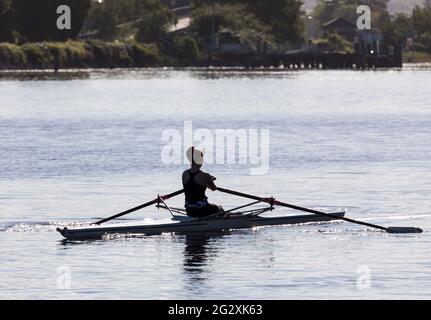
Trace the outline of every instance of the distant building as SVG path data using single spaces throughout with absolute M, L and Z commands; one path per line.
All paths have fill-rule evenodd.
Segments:
M 356 35 L 356 26 L 352 23 L 345 19 L 341 17 L 337 17 L 323 24 L 322 27 L 324 34 L 335 33 L 336 33 L 342 36 L 346 39 L 352 42 L 353 42 Z
M 358 54 L 367 56 L 370 55 L 382 55 L 386 53 L 383 47 L 383 42 L 384 38 L 382 34 L 379 30 L 373 29 L 367 29 L 363 30 L 358 30 L 357 35 L 355 39 L 355 52 Z
M 161 0 L 161 3 L 166 6 L 170 8 L 178 18 L 186 17 L 190 17 L 191 5 L 191 1 L 189 0 Z
M 223 53 L 262 53 L 267 51 L 269 46 L 265 41 L 257 39 L 253 41 L 243 39 L 242 37 L 229 30 L 221 30 L 217 33 L 213 35 L 208 35 L 207 45 L 205 49 L 209 51 Z
M 190 0 L 161 0 L 161 3 L 164 5 L 169 7 L 173 9 L 188 6 L 190 6 Z
M 379 30 L 375 29 L 370 29 L 358 30 L 356 26 L 352 23 L 342 17 L 338 17 L 323 24 L 322 29 L 326 35 L 330 33 L 336 33 L 342 36 L 347 40 L 355 44 L 355 53 L 365 56 L 374 55 L 381 55 L 386 54 L 383 46 L 383 42 L 384 38 L 382 34 Z

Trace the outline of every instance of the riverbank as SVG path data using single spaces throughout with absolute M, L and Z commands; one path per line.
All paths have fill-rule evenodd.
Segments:
M 405 52 L 403 56 L 403 59 L 405 63 L 431 63 L 431 53 L 421 52 L 415 51 L 417 52 L 409 51 L 407 52 Z
M 76 68 L 117 68 L 140 67 L 156 67 L 168 64 L 174 65 L 176 62 L 161 53 L 157 46 L 135 42 L 124 43 L 114 42 L 105 42 L 92 40 L 90 41 L 45 42 L 35 43 L 26 43 L 21 45 L 17 45 L 9 43 L 0 43 L 0 70 L 39 69 L 49 69 L 54 70 Z
M 222 51 L 202 53 L 194 39 L 189 36 L 176 36 L 158 45 L 141 43 L 136 41 L 124 42 L 106 42 L 98 40 L 79 41 L 26 43 L 19 45 L 8 43 L 0 43 L 0 70 L 53 70 L 74 69 L 129 68 L 192 67 L 216 67 L 220 68 L 233 67 L 243 67 L 251 69 L 263 68 L 268 69 L 280 68 L 293 70 L 300 69 L 374 69 L 397 68 L 402 67 L 402 58 L 401 51 L 393 55 L 363 55 L 354 53 L 330 51 L 301 50 L 286 52 L 226 52 Z

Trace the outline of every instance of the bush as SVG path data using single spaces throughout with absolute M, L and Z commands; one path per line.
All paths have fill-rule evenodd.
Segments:
M 92 56 L 89 51 L 85 43 L 83 42 L 69 40 L 65 43 L 65 47 L 67 52 L 68 60 L 70 65 L 84 65 L 90 60 L 92 60 Z
M 160 53 L 156 46 L 135 42 L 133 42 L 128 46 L 130 54 L 134 59 L 134 64 L 138 66 L 153 66 L 159 64 L 161 61 Z
M 145 5 L 145 9 L 140 13 L 140 21 L 138 24 L 138 30 L 135 36 L 136 40 L 147 43 L 155 43 L 159 42 L 166 33 L 168 29 L 175 21 L 175 16 L 172 10 L 167 7 L 157 0 L 144 0 Z
M 342 36 L 336 33 L 331 33 L 327 34 L 322 38 L 315 40 L 314 43 L 320 50 L 321 51 L 342 52 L 353 53 L 354 51 L 353 44 L 347 40 Z
M 198 39 L 203 48 L 208 47 L 210 43 L 210 34 L 214 31 L 218 34 L 223 31 L 240 37 L 241 42 L 254 44 L 262 40 L 268 43 L 273 43 L 273 37 L 271 33 L 271 28 L 264 24 L 250 11 L 246 5 L 242 4 L 221 4 L 216 2 L 212 5 L 206 5 L 198 7 L 192 11 L 192 20 L 190 28 L 193 33 L 198 35 Z M 213 30 L 215 25 L 217 29 Z
M 200 59 L 201 57 L 201 53 L 199 49 L 198 45 L 194 38 L 190 36 L 176 36 L 173 41 L 175 46 L 178 51 L 178 58 L 185 60 L 189 62 L 194 62 Z
M 21 47 L 25 54 L 26 54 L 28 63 L 32 66 L 38 68 L 46 68 L 52 65 L 53 57 L 46 46 L 42 43 L 24 43 Z
M 64 44 L 62 43 L 52 42 L 54 43 L 44 43 L 44 45 L 47 49 L 49 53 L 52 57 L 52 62 L 54 65 L 54 67 L 58 68 L 67 66 L 68 62 L 68 57 L 67 50 Z
M 0 68 L 52 68 L 56 69 L 61 68 L 98 67 L 110 68 L 135 66 L 140 67 L 155 66 L 160 64 L 165 61 L 157 46 L 135 42 L 124 43 L 104 42 L 96 40 L 85 42 L 68 40 L 67 42 L 54 42 L 26 43 L 21 46 L 8 43 L 0 43 Z M 189 57 L 195 57 L 197 49 L 194 43 L 189 40 L 180 41 L 180 45 Z
M 130 67 L 133 63 L 133 59 L 130 57 L 129 52 L 124 44 L 115 43 L 109 42 L 102 42 L 97 40 L 95 41 L 90 41 L 89 44 L 93 49 L 94 54 L 94 58 L 97 64 L 101 67 L 107 67 L 111 68 L 116 67 Z
M 418 50 L 426 52 L 431 53 L 431 32 L 427 32 L 420 35 L 416 38 L 416 45 L 415 45 Z
M 19 68 L 27 66 L 27 60 L 26 56 L 21 47 L 13 44 L 7 43 L 0 43 L 0 68 Z

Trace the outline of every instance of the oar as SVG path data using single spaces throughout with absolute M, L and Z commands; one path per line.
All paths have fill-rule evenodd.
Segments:
M 276 205 L 293 209 L 307 212 L 322 216 L 328 217 L 336 219 L 340 219 L 345 221 L 378 229 L 383 230 L 389 233 L 421 233 L 424 231 L 422 229 L 415 227 L 385 227 L 352 219 L 344 217 L 340 217 L 336 215 L 315 210 L 294 205 L 286 203 L 276 200 L 272 198 L 264 198 L 253 195 L 240 192 L 223 188 L 217 187 L 218 191 L 238 196 L 269 203 Z
M 184 190 L 182 189 L 175 192 L 171 193 L 167 195 L 161 196 L 155 199 L 143 204 L 127 210 L 112 216 L 93 223 L 98 225 L 103 223 L 125 215 L 151 205 L 155 204 L 160 201 L 160 198 L 165 200 L 171 198 L 184 192 Z
M 258 201 L 254 201 L 254 202 L 239 206 L 240 207 L 236 207 L 227 211 L 222 212 L 225 214 L 230 213 L 237 210 L 253 205 L 259 203 L 263 201 L 260 200 L 256 200 Z

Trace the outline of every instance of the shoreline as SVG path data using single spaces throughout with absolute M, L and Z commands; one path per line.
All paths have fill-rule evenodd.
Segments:
M 0 81 L 17 80 L 62 80 L 89 79 L 93 76 L 113 75 L 116 73 L 126 75 L 150 72 L 160 72 L 183 71 L 195 72 L 216 73 L 235 73 L 254 74 L 271 73 L 278 74 L 305 71 L 316 71 L 320 72 L 331 71 L 373 72 L 380 71 L 418 71 L 431 69 L 431 63 L 404 63 L 402 68 L 357 69 L 317 69 L 299 68 L 295 69 L 283 68 L 257 68 L 235 67 L 228 66 L 224 67 L 174 67 L 170 66 L 158 67 L 142 67 L 120 68 L 67 68 L 55 70 L 51 69 L 8 69 L 0 70 Z

